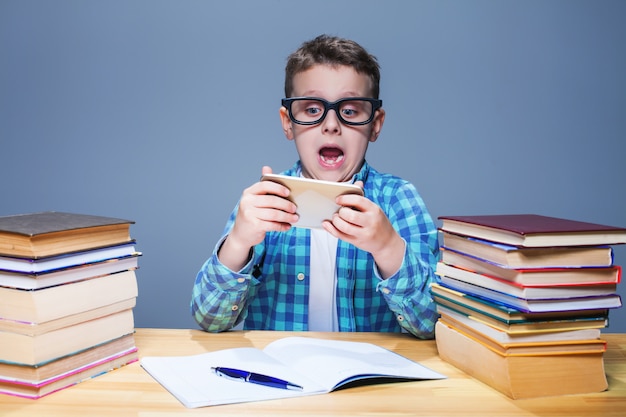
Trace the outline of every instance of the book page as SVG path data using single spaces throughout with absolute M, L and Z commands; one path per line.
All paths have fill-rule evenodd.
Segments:
M 360 379 L 379 377 L 385 377 L 415 379 L 441 379 L 446 377 L 411 360 L 381 347 L 369 343 L 327 340 L 302 337 L 288 337 L 273 342 L 264 349 L 265 353 L 276 358 L 289 367 L 317 382 L 329 392 L 349 382 Z

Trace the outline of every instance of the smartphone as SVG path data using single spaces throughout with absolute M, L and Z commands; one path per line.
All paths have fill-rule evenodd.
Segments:
M 289 199 L 297 205 L 297 213 L 300 219 L 292 226 L 306 228 L 322 228 L 322 221 L 331 219 L 333 215 L 341 207 L 335 203 L 335 199 L 340 195 L 351 194 L 363 195 L 363 191 L 359 186 L 349 183 L 345 183 L 311 179 L 307 178 L 287 176 L 278 174 L 269 174 L 262 176 L 261 181 L 273 181 L 282 184 L 291 190 Z

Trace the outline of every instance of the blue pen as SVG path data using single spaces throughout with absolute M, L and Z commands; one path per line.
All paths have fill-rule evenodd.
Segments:
M 303 387 L 299 385 L 280 379 L 264 375 L 237 369 L 222 367 L 212 367 L 212 369 L 218 376 L 237 381 L 253 383 L 265 386 L 290 390 L 302 391 Z

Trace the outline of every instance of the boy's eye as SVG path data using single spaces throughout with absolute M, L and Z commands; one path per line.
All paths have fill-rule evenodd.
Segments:
M 366 114 L 367 113 L 364 108 L 365 104 L 363 102 L 353 101 L 350 101 L 342 103 L 341 108 L 341 113 L 344 118 L 353 118 L 357 117 L 362 114 Z
M 306 107 L 305 111 L 308 115 L 312 115 L 313 116 L 318 114 L 323 111 L 321 107 L 312 105 Z
M 324 110 L 324 106 L 322 103 L 315 101 L 307 101 L 305 102 L 301 102 L 299 106 L 295 109 L 296 113 L 300 113 L 308 117 L 315 117 L 320 115 Z
M 345 117 L 355 117 L 358 112 L 358 111 L 354 109 L 353 109 L 346 108 L 342 109 L 342 115 Z

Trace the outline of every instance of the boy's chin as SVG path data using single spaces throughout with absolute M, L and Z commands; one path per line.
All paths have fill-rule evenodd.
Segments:
M 326 163 L 319 159 L 310 164 L 308 164 L 301 160 L 302 166 L 302 176 L 313 179 L 336 182 L 344 182 L 351 181 L 353 177 L 361 169 L 361 164 L 352 168 L 347 160 L 342 160 L 341 163 L 334 165 Z
M 325 172 L 314 172 L 309 171 L 308 174 L 304 174 L 304 176 L 312 179 L 325 181 L 336 182 L 344 182 L 351 181 L 354 175 L 355 174 L 348 174 L 340 172 L 325 171 Z

